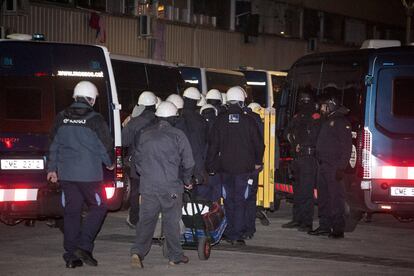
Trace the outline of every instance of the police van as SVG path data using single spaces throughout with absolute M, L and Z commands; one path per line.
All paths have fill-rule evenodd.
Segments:
M 277 108 L 278 112 L 277 132 L 281 140 L 281 163 L 275 187 L 277 194 L 286 196 L 292 193 L 291 154 L 288 143 L 282 138 L 284 130 L 296 111 L 299 92 L 305 92 L 315 96 L 327 93 L 335 95 L 346 108 L 350 109 L 348 118 L 352 125 L 353 145 L 352 155 L 344 181 L 346 189 L 347 230 L 352 231 L 361 217 L 362 212 L 388 212 L 401 221 L 410 221 L 414 216 L 414 96 L 412 89 L 414 85 L 414 47 L 409 46 L 401 47 L 398 41 L 368 41 L 369 48 L 349 51 L 314 54 L 303 57 L 296 61 L 288 72 L 287 83 Z M 392 47 L 382 47 L 384 43 Z
M 109 210 L 116 210 L 120 208 L 124 191 L 121 140 L 120 110 L 114 76 L 108 51 L 105 47 L 62 43 L 10 40 L 0 40 L 0 91 L 1 95 L 0 110 L 0 221 L 12 226 L 24 220 L 31 221 L 39 219 L 59 218 L 63 215 L 61 192 L 55 187 L 49 185 L 46 180 L 46 172 L 50 129 L 56 114 L 70 105 L 73 101 L 72 95 L 75 85 L 82 80 L 88 80 L 95 84 L 99 93 L 94 109 L 103 115 L 113 136 L 116 161 L 116 168 L 112 171 L 104 169 L 104 179 L 102 187 Z
M 200 92 L 204 95 L 211 89 L 218 89 L 221 93 L 226 93 L 229 88 L 235 86 L 239 86 L 247 91 L 247 82 L 245 77 L 243 73 L 237 71 L 222 69 L 206 68 L 202 68 L 186 66 L 179 66 L 179 69 L 183 78 L 187 85 L 198 88 Z M 251 100 L 249 95 L 249 101 Z
M 146 91 L 151 91 L 157 96 L 164 100 L 171 94 L 176 93 L 181 95 L 185 87 L 184 81 L 177 66 L 171 63 L 156 60 L 115 54 L 111 54 L 110 56 L 116 82 L 117 90 L 119 101 L 122 106 L 121 115 L 121 121 L 132 112 L 133 107 L 137 104 L 138 98 L 141 92 Z

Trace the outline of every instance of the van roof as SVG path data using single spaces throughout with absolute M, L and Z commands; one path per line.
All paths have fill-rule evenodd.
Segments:
M 112 59 L 124 61 L 138 62 L 141 63 L 152 64 L 165 66 L 174 67 L 178 67 L 175 64 L 159 60 L 150 59 L 146 58 L 142 58 L 133 56 L 123 55 L 114 54 L 110 54 L 110 58 Z
M 259 72 L 263 72 L 268 73 L 272 75 L 281 76 L 287 76 L 287 72 L 283 71 L 274 71 L 270 70 L 256 69 L 240 69 L 239 71 L 243 72 L 244 71 Z
M 104 46 L 91 44 L 73 43 L 60 42 L 46 41 L 38 41 L 28 40 L 10 39 L 0 39 L 0 43 L 15 42 L 22 43 L 26 43 L 45 44 L 51 44 L 66 45 L 83 46 L 87 46 L 100 48 L 104 50 L 104 52 L 108 52 L 108 49 Z
M 183 68 L 191 68 L 203 70 L 211 72 L 221 73 L 235 75 L 239 76 L 243 76 L 244 78 L 244 74 L 238 71 L 233 70 L 225 69 L 209 68 L 192 66 L 181 65 L 178 67 Z
M 375 49 L 377 48 L 356 49 L 340 51 L 325 52 L 306 55 L 296 60 L 294 64 L 292 64 L 291 68 L 295 66 L 304 62 L 308 62 L 313 61 L 334 57 L 344 57 L 351 56 L 355 58 L 355 59 L 360 58 L 367 58 L 372 55 L 389 54 L 393 54 L 400 53 L 398 54 L 409 53 L 414 54 L 414 46 L 402 46 L 400 47 L 391 47 L 381 48 Z

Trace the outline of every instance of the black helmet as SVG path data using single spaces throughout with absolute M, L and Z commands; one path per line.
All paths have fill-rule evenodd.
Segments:
M 329 112 L 330 113 L 337 110 L 338 109 L 340 105 L 338 99 L 338 98 L 333 95 L 329 95 L 325 94 L 326 95 L 322 95 L 319 101 L 320 105 L 324 104 L 327 105 Z
M 299 94 L 299 104 L 309 104 L 312 100 L 312 96 L 311 98 L 310 94 L 302 92 L 302 93 Z

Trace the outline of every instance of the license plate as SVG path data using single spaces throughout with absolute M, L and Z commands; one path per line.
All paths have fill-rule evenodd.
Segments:
M 43 159 L 2 159 L 1 162 L 1 169 L 4 170 L 43 170 L 44 168 L 44 163 Z
M 414 188 L 410 187 L 391 187 L 391 196 L 403 196 L 414 197 Z

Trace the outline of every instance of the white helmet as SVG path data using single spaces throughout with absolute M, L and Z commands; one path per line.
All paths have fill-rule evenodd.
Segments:
M 188 87 L 190 88 L 185 89 L 183 95 L 183 97 L 195 100 L 197 100 L 197 101 L 201 99 L 201 94 L 197 88 L 193 87 Z
M 75 87 L 74 89 L 73 98 L 80 97 L 87 97 L 92 99 L 95 100 L 98 95 L 98 90 L 96 86 L 93 83 L 89 81 L 80 81 Z
M 206 104 L 206 100 L 205 96 L 201 94 L 201 98 L 200 99 L 197 103 L 197 106 L 200 107 L 204 106 Z
M 249 108 L 253 111 L 256 112 L 260 111 L 262 107 L 261 106 L 261 105 L 255 102 L 253 102 L 249 104 L 248 107 Z
M 158 117 L 166 118 L 167 117 L 177 116 L 178 114 L 178 110 L 176 106 L 173 103 L 166 101 L 162 102 L 161 102 L 156 110 L 155 115 Z
M 208 91 L 206 95 L 206 99 L 209 100 L 209 99 L 212 100 L 220 100 L 221 102 L 223 101 L 222 96 L 219 90 L 215 89 L 212 89 Z
M 156 105 L 157 101 L 157 98 L 153 92 L 147 91 L 145 91 L 141 93 L 138 100 L 138 105 L 147 106 L 151 106 Z
M 227 103 L 227 94 L 225 93 L 221 93 L 222 99 L 222 105 L 228 104 Z
M 171 94 L 171 95 L 167 97 L 166 101 L 173 103 L 178 109 L 182 109 L 184 105 L 184 102 L 181 96 L 177 94 Z
M 227 92 L 227 101 L 236 101 L 243 102 L 245 101 L 245 97 L 246 91 L 245 93 L 244 89 L 239 86 L 234 86 L 236 87 L 231 87 Z
M 200 114 L 202 114 L 203 111 L 207 109 L 214 109 L 216 117 L 217 115 L 218 117 L 218 111 L 213 105 L 209 104 L 206 104 L 202 106 L 200 110 Z

